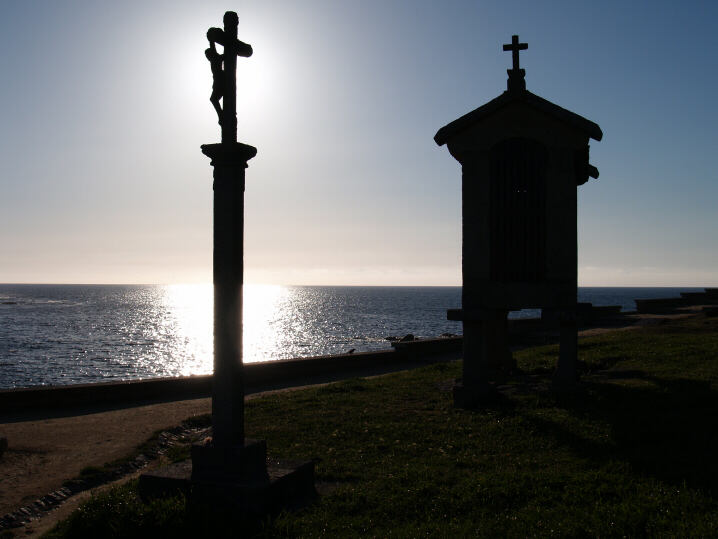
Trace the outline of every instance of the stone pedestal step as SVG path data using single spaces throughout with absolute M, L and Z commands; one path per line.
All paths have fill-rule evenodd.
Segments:
M 139 491 L 142 499 L 163 498 L 175 495 L 181 495 L 206 504 L 232 508 L 244 514 L 257 515 L 276 513 L 288 508 L 295 508 L 310 504 L 317 496 L 314 484 L 314 465 L 313 461 L 268 458 L 266 462 L 266 473 L 254 475 L 249 473 L 245 478 L 232 480 L 200 481 L 192 481 L 192 461 L 187 461 L 159 468 L 140 476 Z

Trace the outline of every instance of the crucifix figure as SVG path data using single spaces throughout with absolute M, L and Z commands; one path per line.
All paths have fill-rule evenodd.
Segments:
M 525 90 L 526 87 L 524 78 L 526 70 L 520 69 L 519 58 L 519 51 L 528 49 L 528 43 L 519 43 L 519 39 L 518 35 L 512 35 L 512 44 L 503 44 L 503 51 L 511 51 L 512 53 L 513 68 L 511 70 L 507 70 L 509 76 L 508 83 L 508 91 Z
M 215 42 L 210 41 L 210 48 L 206 49 L 205 54 L 206 58 L 210 61 L 213 78 L 212 94 L 211 95 L 210 100 L 213 105 L 218 116 L 219 124 L 222 125 L 222 109 L 220 104 L 220 100 L 223 96 L 224 92 L 224 75 L 222 67 L 223 60 L 222 55 L 218 53 L 215 46 Z
M 222 127 L 222 143 L 237 143 L 236 92 L 236 66 L 237 56 L 250 57 L 253 51 L 251 46 L 237 39 L 238 17 L 235 12 L 227 12 L 224 17 L 224 30 L 213 27 L 208 30 L 207 35 L 210 47 L 205 50 L 205 55 L 210 62 L 213 76 L 213 85 L 210 99 L 217 113 L 220 126 Z M 216 43 L 224 47 L 223 54 L 219 54 L 216 48 Z M 223 99 L 223 103 L 220 107 L 220 99 Z

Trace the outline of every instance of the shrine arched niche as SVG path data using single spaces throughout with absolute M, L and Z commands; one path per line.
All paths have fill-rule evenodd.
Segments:
M 490 252 L 490 280 L 496 282 L 513 282 L 540 283 L 546 281 L 546 201 L 548 152 L 546 146 L 537 140 L 529 138 L 515 137 L 502 140 L 489 149 L 490 169 L 490 225 L 491 231 Z

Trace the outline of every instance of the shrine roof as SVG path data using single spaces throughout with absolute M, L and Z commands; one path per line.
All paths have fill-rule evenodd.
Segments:
M 577 129 L 583 131 L 595 140 L 600 141 L 602 137 L 602 131 L 598 125 L 578 115 L 548 101 L 526 90 L 507 91 L 498 97 L 441 128 L 434 137 L 435 142 L 440 146 L 444 145 L 448 140 L 461 131 L 486 117 L 512 102 L 521 101 Z

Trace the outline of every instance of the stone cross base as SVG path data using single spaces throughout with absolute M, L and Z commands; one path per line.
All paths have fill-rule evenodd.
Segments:
M 145 500 L 181 495 L 200 503 L 227 507 L 248 515 L 263 515 L 277 513 L 285 509 L 296 509 L 311 503 L 317 495 L 314 485 L 314 465 L 312 461 L 281 459 L 267 459 L 265 441 L 246 440 L 245 447 L 249 449 L 242 455 L 235 459 L 230 455 L 231 451 L 214 451 L 195 444 L 192 449 L 193 460 L 162 467 L 141 475 L 139 483 L 140 497 Z M 264 454 L 262 462 L 256 460 Z M 214 458 L 218 460 L 214 463 L 209 462 Z
M 209 483 L 227 480 L 242 480 L 250 477 L 259 479 L 267 477 L 266 465 L 267 455 L 266 441 L 262 440 L 245 439 L 243 446 L 235 447 L 218 447 L 200 442 L 194 443 L 191 449 L 192 471 L 191 481 Z

